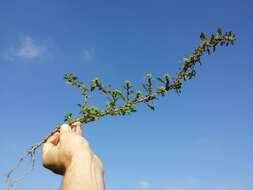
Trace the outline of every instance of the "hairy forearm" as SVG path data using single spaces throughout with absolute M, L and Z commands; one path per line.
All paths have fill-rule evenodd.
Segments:
M 97 158 L 97 157 L 91 154 L 92 155 L 88 155 L 89 160 L 88 158 L 87 160 L 87 154 L 83 160 L 84 155 L 79 155 L 73 159 L 70 165 L 66 170 L 62 184 L 61 190 L 104 190 L 103 169 L 103 168 L 99 162 L 100 162 Z

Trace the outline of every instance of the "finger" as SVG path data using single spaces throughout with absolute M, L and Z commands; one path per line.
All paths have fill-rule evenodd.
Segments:
M 53 171 L 54 171 L 55 166 L 57 166 L 59 162 L 58 159 L 58 150 L 56 146 L 54 146 L 50 143 L 45 143 L 42 148 L 42 160 L 43 166 Z
M 50 151 L 50 150 L 54 149 L 55 145 L 51 144 L 53 143 L 47 143 L 47 142 L 43 144 L 42 147 L 42 153 L 43 155 Z
M 42 151 L 43 153 L 46 152 L 54 147 L 58 144 L 59 140 L 60 133 L 58 132 L 56 132 L 48 138 L 46 142 L 42 144 Z
M 69 125 L 65 124 L 63 124 L 60 129 L 60 134 L 65 133 L 71 132 L 71 127 Z
M 72 124 L 71 123 L 72 131 L 73 132 L 79 135 L 82 135 L 82 132 L 80 126 L 81 126 L 81 122 L 77 121 L 79 122 L 76 122 Z
M 48 150 L 50 150 L 54 145 L 51 143 L 45 142 L 47 143 L 43 143 L 42 146 L 42 154 L 46 154 L 44 153 L 48 152 Z
M 83 132 L 81 128 L 81 126 L 76 126 L 75 129 L 75 133 L 78 135 L 82 136 Z
M 79 122 L 76 122 L 72 124 L 71 123 L 72 132 L 75 132 L 76 131 L 76 127 L 81 125 L 82 124 L 78 121 Z
M 58 132 L 56 132 L 48 138 L 46 142 L 49 143 L 54 144 L 52 145 L 57 145 L 59 141 L 59 137 L 60 133 Z
M 73 122 L 75 123 L 71 124 L 71 126 L 76 127 L 77 126 L 81 126 L 81 122 L 80 121 L 76 121 L 78 122 Z

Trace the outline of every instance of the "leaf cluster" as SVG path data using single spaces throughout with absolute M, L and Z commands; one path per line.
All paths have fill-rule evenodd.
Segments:
M 92 80 L 88 86 L 85 86 L 83 82 L 80 82 L 76 76 L 72 73 L 65 74 L 64 78 L 67 82 L 69 84 L 79 89 L 83 98 L 83 103 L 78 105 L 80 109 L 78 118 L 73 118 L 72 113 L 65 114 L 65 122 L 70 124 L 74 122 L 79 121 L 83 124 L 100 119 L 102 117 L 108 115 L 116 116 L 121 115 L 126 115 L 137 111 L 135 108 L 137 104 L 142 103 L 151 109 L 154 110 L 153 100 L 157 100 L 161 96 L 165 96 L 169 91 L 173 90 L 178 93 L 180 93 L 182 88 L 182 81 L 189 80 L 196 76 L 196 65 L 201 63 L 201 57 L 206 53 L 209 55 L 215 52 L 218 46 L 226 46 L 233 45 L 236 39 L 235 35 L 231 32 L 225 32 L 224 35 L 219 27 L 215 33 L 208 37 L 202 32 L 200 36 L 201 43 L 196 47 L 191 55 L 184 57 L 182 65 L 175 77 L 172 77 L 168 74 L 163 75 L 165 76 L 153 78 L 152 74 L 148 73 L 145 77 L 145 80 L 142 84 L 143 89 L 136 89 L 133 83 L 128 80 L 126 80 L 122 90 L 118 89 L 112 89 L 104 84 L 99 78 Z M 109 99 L 109 101 L 102 110 L 93 105 L 91 107 L 88 102 L 89 97 L 94 94 L 95 91 L 99 91 Z

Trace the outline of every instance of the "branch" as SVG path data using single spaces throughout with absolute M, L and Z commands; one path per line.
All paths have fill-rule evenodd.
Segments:
M 196 74 L 195 68 L 197 64 L 201 64 L 201 57 L 206 53 L 209 55 L 215 52 L 217 46 L 226 46 L 233 45 L 236 39 L 235 35 L 231 32 L 227 32 L 223 34 L 220 28 L 218 28 L 215 35 L 214 34 L 209 37 L 202 33 L 200 34 L 201 43 L 196 47 L 191 55 L 184 57 L 182 66 L 174 78 L 167 74 L 162 77 L 157 77 L 156 80 L 161 86 L 154 88 L 154 80 L 151 74 L 146 74 L 146 80 L 142 85 L 144 89 L 144 93 L 140 90 L 133 90 L 133 84 L 129 81 L 125 81 L 125 85 L 123 87 L 124 93 L 117 89 L 112 89 L 104 84 L 97 78 L 91 81 L 89 90 L 82 82 L 80 82 L 74 74 L 70 73 L 66 74 L 63 78 L 71 85 L 76 87 L 80 90 L 83 97 L 83 104 L 78 104 L 80 110 L 79 115 L 75 118 L 72 117 L 72 113 L 65 114 L 65 120 L 70 126 L 74 123 L 79 121 L 83 125 L 100 119 L 105 116 L 111 115 L 112 116 L 121 116 L 135 112 L 136 112 L 135 106 L 140 103 L 143 103 L 153 110 L 155 109 L 153 105 L 149 104 L 154 100 L 157 100 L 161 96 L 165 96 L 169 91 L 173 90 L 180 94 L 182 87 L 182 82 L 192 79 Z M 25 155 L 20 158 L 15 166 L 7 173 L 6 177 L 8 184 L 8 188 L 12 187 L 18 180 L 10 180 L 14 171 L 18 168 L 22 161 L 28 157 L 32 157 L 34 168 L 34 156 L 37 150 L 42 144 L 46 142 L 48 138 L 60 129 L 60 125 L 58 124 L 50 134 L 38 143 L 33 145 L 30 149 L 26 151 Z M 109 100 L 104 109 L 100 109 L 95 106 L 89 106 L 88 99 L 95 91 L 99 91 L 106 96 Z M 20 179 L 24 177 L 23 175 Z

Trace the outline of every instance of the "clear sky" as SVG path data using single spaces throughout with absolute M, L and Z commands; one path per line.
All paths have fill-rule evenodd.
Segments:
M 182 94 L 178 95 L 173 92 L 156 103 L 158 109 L 154 112 L 139 105 L 137 113 L 126 117 L 109 117 L 87 125 L 84 132 L 93 149 L 104 162 L 106 186 L 108 190 L 253 190 L 253 184 L 253 103 L 252 66 L 253 3 L 249 0 L 214 0 L 210 1 L 196 0 L 135 0 L 123 1 L 49 0 L 0 0 L 0 117 L 1 121 L 0 146 L 0 173 L 6 171 L 15 161 L 24 150 L 44 137 L 57 124 L 62 122 L 64 113 L 77 111 L 77 105 L 81 100 L 77 90 L 65 84 L 62 76 L 67 72 L 74 72 L 83 81 L 87 83 L 97 76 L 114 87 L 121 87 L 126 78 L 138 84 L 143 81 L 145 73 L 152 72 L 155 77 L 167 73 L 175 74 L 184 56 L 190 54 L 199 41 L 199 32 L 212 33 L 219 26 L 228 31 L 232 30 L 237 36 L 236 46 L 225 48 L 218 48 L 216 53 L 209 57 L 204 57 L 202 66 L 198 67 L 198 73 L 196 78 L 184 84 Z M 41 165 L 39 151 L 34 172 L 17 186 L 17 190 L 33 190 L 58 189 L 61 178 L 45 170 Z M 93 101 L 101 106 L 104 102 L 100 98 Z M 0 181 L 0 189 L 3 189 L 4 182 Z

